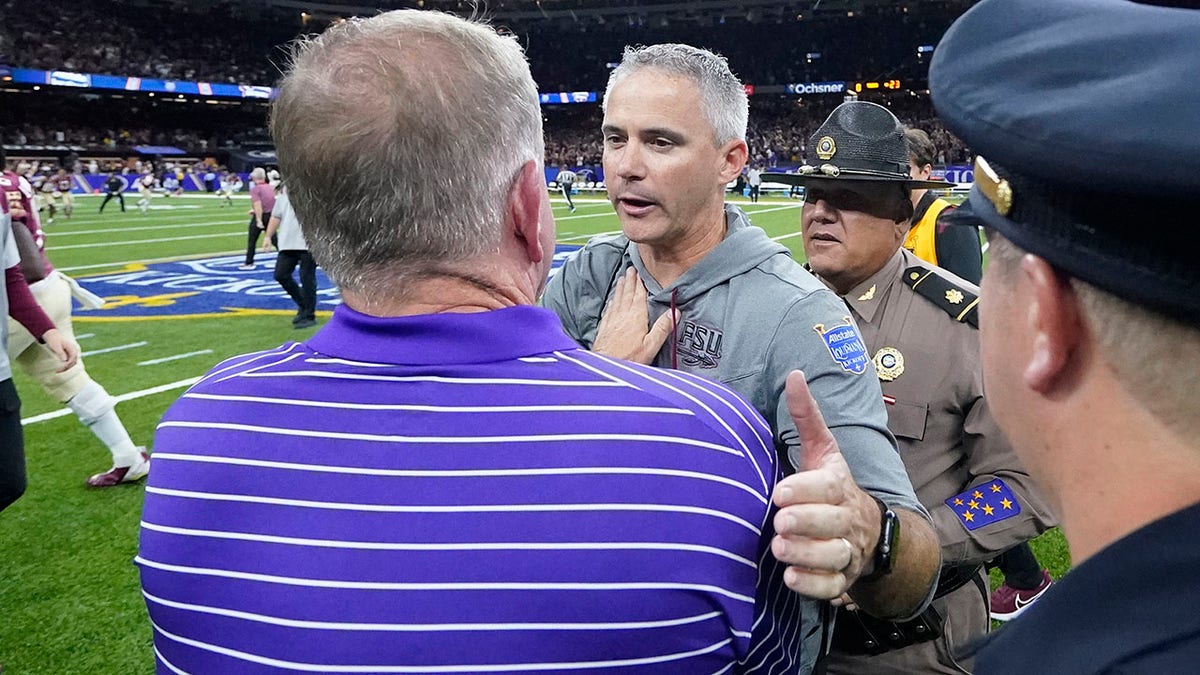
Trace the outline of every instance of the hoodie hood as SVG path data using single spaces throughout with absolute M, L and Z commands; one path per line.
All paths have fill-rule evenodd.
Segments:
M 725 204 L 726 237 L 696 264 L 667 287 L 661 287 L 647 271 L 635 244 L 628 249 L 631 261 L 646 286 L 651 301 L 670 304 L 673 292 L 677 303 L 685 303 L 704 294 L 711 289 L 760 265 L 772 256 L 781 255 L 790 257 L 790 252 L 787 248 L 765 236 L 765 232 L 752 224 L 746 214 L 737 206 Z

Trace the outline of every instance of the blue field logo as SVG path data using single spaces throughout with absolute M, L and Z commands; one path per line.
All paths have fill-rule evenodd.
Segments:
M 76 278 L 84 288 L 105 299 L 104 307 L 97 309 L 75 307 L 74 319 L 86 321 L 90 319 L 193 318 L 244 315 L 289 314 L 297 311 L 294 302 L 274 279 L 275 253 L 257 255 L 253 270 L 237 269 L 244 261 L 241 255 L 207 259 L 145 264 L 131 264 L 119 272 Z M 341 303 L 340 292 L 320 269 L 317 270 L 318 310 L 330 311 Z M 556 246 L 552 275 L 579 246 Z

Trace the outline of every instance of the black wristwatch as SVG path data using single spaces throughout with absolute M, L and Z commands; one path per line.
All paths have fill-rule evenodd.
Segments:
M 881 513 L 881 521 L 880 536 L 873 554 L 873 561 L 874 565 L 871 574 L 859 577 L 860 581 L 874 581 L 890 573 L 893 568 L 895 552 L 899 540 L 900 528 L 900 521 L 898 515 L 880 499 L 873 497 L 878 505 Z

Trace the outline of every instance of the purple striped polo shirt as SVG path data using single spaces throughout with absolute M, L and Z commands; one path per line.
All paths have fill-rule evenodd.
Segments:
M 723 386 L 696 376 L 616 361 L 581 349 L 565 335 L 552 311 L 522 306 L 482 313 L 376 318 L 342 307 L 310 341 L 231 359 L 216 367 L 169 408 L 156 432 L 155 468 L 147 485 L 137 562 L 150 615 L 158 673 L 515 673 L 524 672 L 669 673 L 794 672 L 800 659 L 800 598 L 782 585 L 783 568 L 769 552 L 774 510 L 768 496 L 779 475 L 767 425 L 745 401 Z

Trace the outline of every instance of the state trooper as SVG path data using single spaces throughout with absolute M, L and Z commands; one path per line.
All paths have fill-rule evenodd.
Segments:
M 911 178 L 903 126 L 888 109 L 862 100 L 839 105 L 811 138 L 818 164 L 807 164 L 794 174 L 767 174 L 768 179 L 806 187 L 801 223 L 804 248 L 812 273 L 844 300 L 858 325 L 881 384 L 890 428 L 897 439 L 903 461 L 919 499 L 931 515 L 940 540 L 943 565 L 931 608 L 908 622 L 880 621 L 855 608 L 851 591 L 837 619 L 828 666 L 829 673 L 970 673 L 971 661 L 955 656 L 962 646 L 989 631 L 988 588 L 983 562 L 1055 525 L 1053 517 L 993 420 L 983 393 L 976 314 L 978 288 L 903 249 L 913 211 L 910 190 L 947 184 Z

